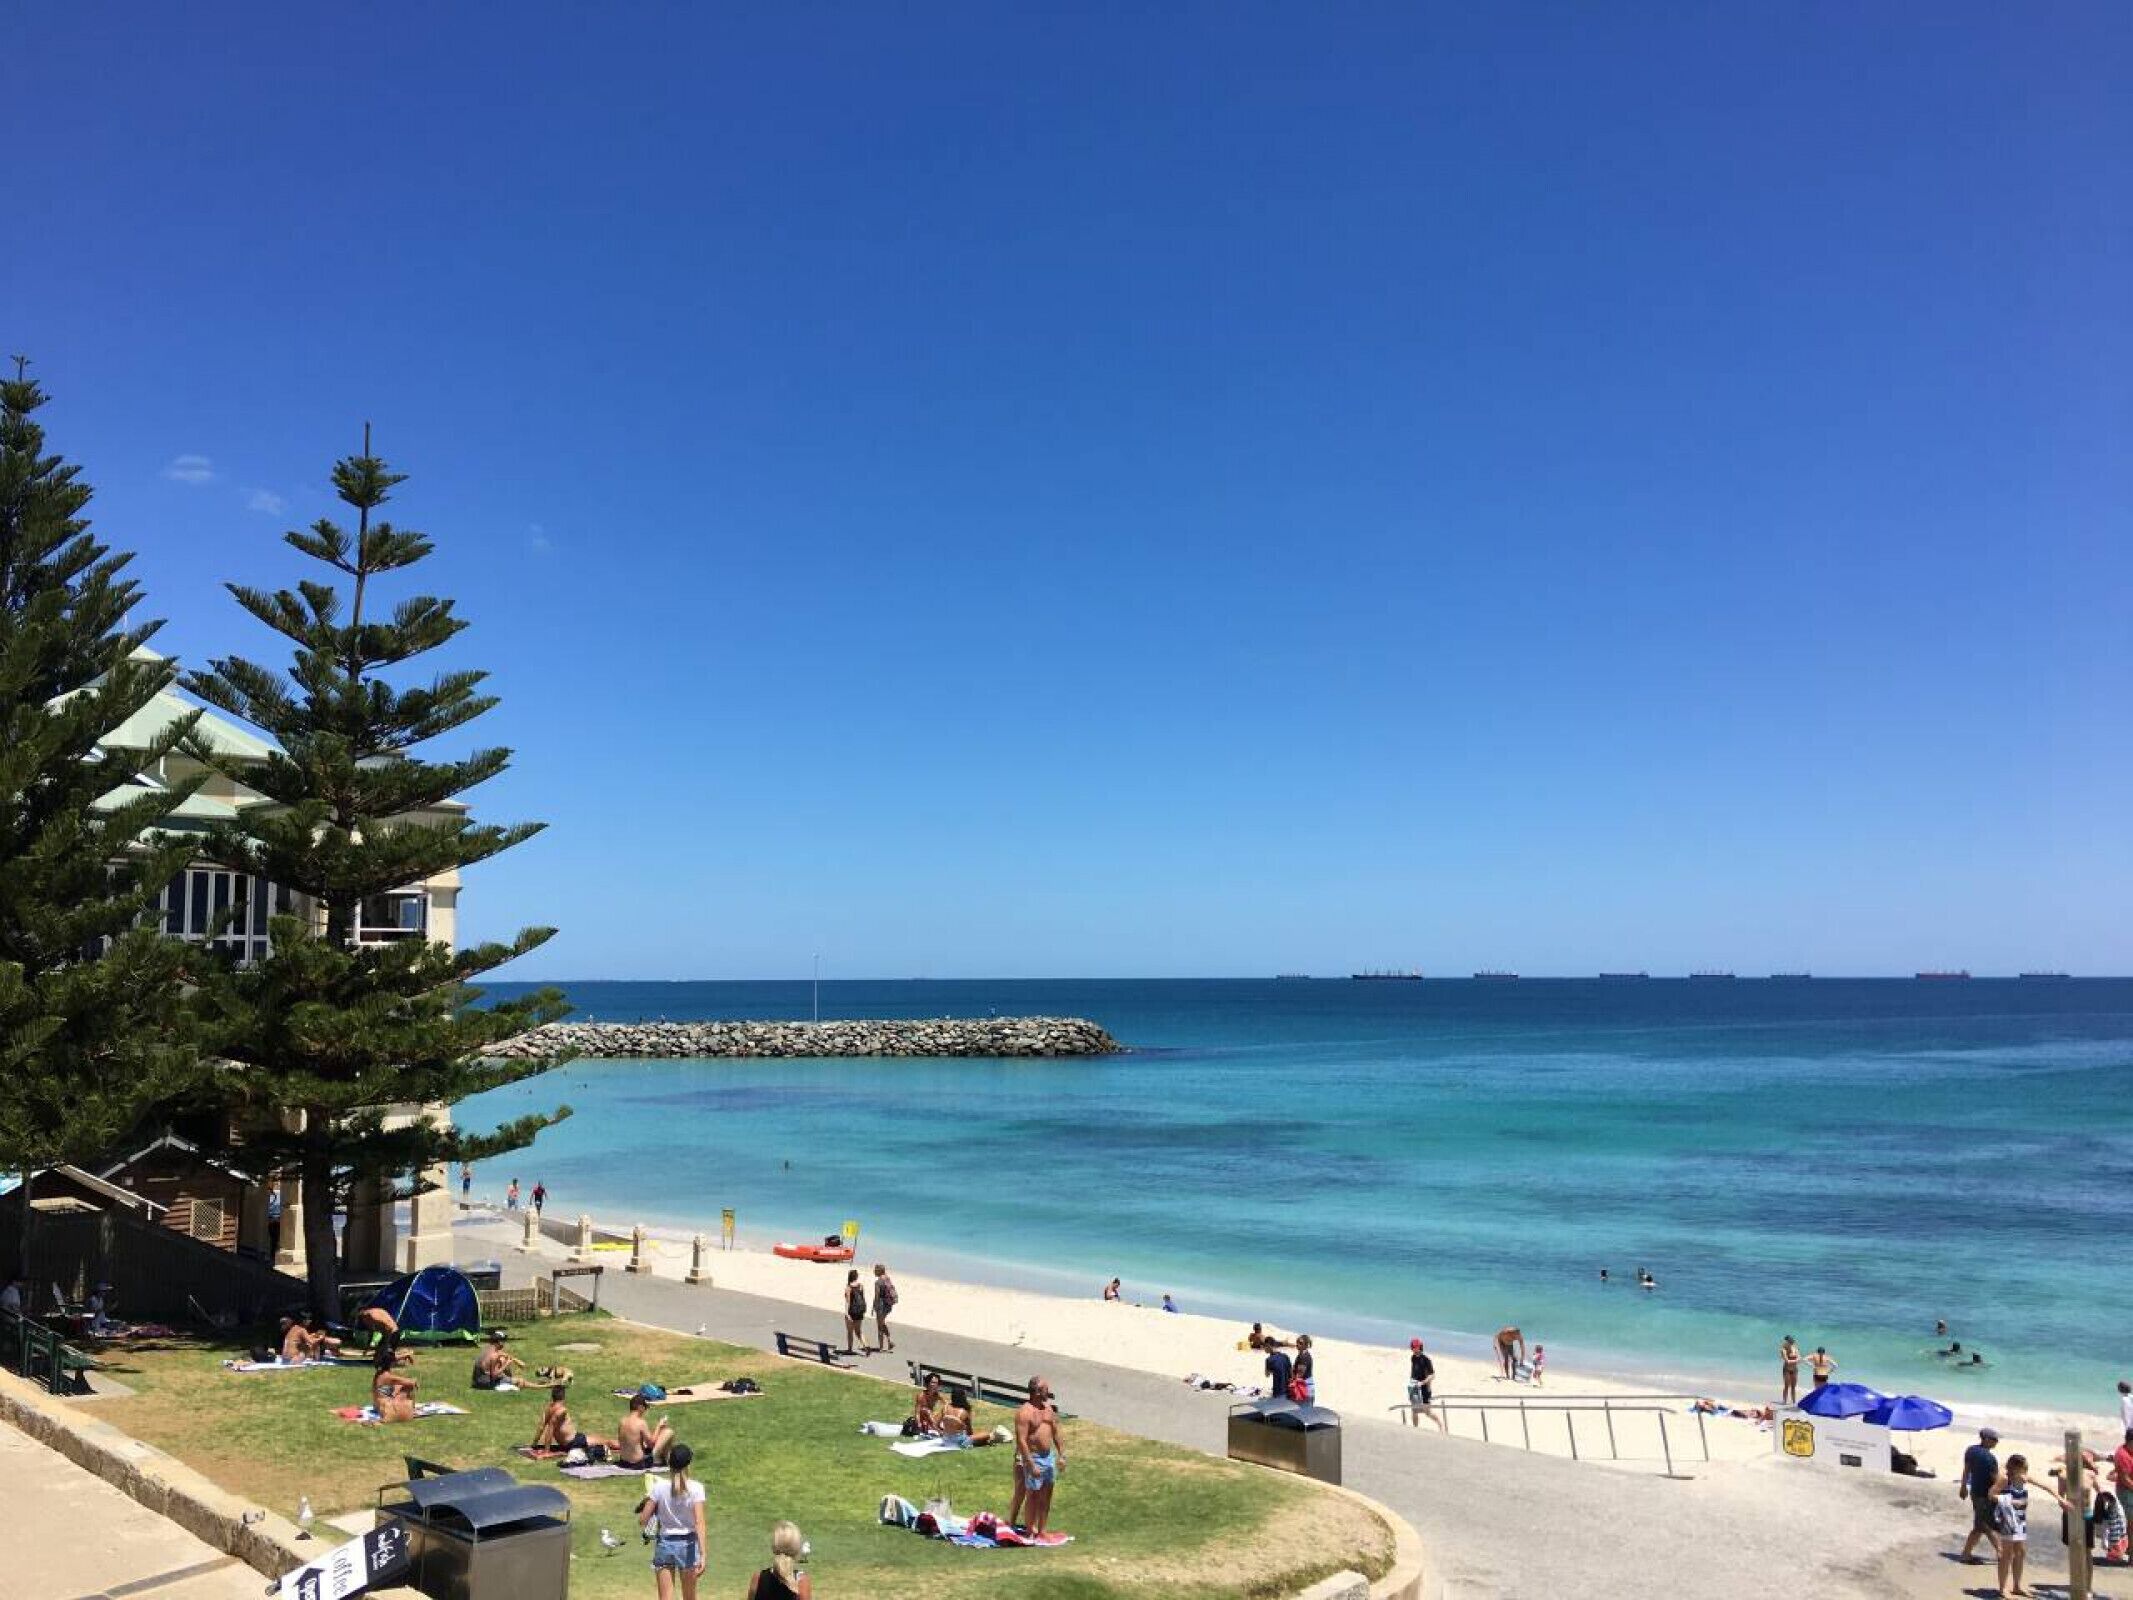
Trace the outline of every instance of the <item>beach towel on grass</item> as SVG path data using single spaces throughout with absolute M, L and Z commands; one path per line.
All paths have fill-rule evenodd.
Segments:
M 243 1361 L 229 1358 L 222 1363 L 225 1370 L 240 1373 L 253 1373 L 347 1366 L 370 1366 L 370 1361 L 343 1361 L 330 1358 L 320 1358 L 294 1362 L 282 1361 Z
M 562 1475 L 581 1481 L 588 1481 L 616 1477 L 635 1477 L 644 1475 L 642 1468 L 633 1468 L 611 1463 L 589 1463 L 575 1466 L 567 1465 L 560 1468 Z
M 718 1400 L 757 1397 L 764 1391 L 754 1390 L 737 1394 L 717 1387 L 708 1381 L 694 1385 L 667 1390 L 663 1399 L 651 1402 L 655 1406 L 683 1405 Z M 639 1392 L 637 1388 L 621 1388 L 610 1391 L 615 1397 L 626 1401 L 636 1397 Z
M 374 1405 L 335 1408 L 334 1413 L 340 1419 L 368 1425 L 381 1423 L 382 1418 Z M 467 1415 L 466 1409 L 440 1402 L 425 1402 L 415 1405 L 414 1414 L 416 1419 L 448 1415 Z
M 911 1458 L 921 1458 L 942 1453 L 952 1453 L 973 1448 L 966 1436 L 955 1439 L 936 1437 L 914 1439 L 893 1443 L 889 1447 L 894 1453 Z

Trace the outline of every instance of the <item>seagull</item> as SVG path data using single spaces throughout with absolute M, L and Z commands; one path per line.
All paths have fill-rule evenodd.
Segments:
M 624 1542 L 620 1539 L 608 1528 L 602 1527 L 599 1531 L 600 1544 L 611 1554 L 624 1547 Z

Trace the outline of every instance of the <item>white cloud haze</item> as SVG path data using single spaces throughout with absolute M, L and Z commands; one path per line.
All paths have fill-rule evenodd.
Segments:
M 177 455 L 163 470 L 162 476 L 170 480 L 190 485 L 201 485 L 213 481 L 215 476 L 211 459 L 203 455 L 189 453 Z

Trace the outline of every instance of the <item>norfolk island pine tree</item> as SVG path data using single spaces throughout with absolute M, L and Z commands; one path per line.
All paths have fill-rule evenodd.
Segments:
M 184 950 L 141 919 L 192 850 L 163 830 L 200 780 L 167 785 L 147 776 L 193 729 L 181 718 L 131 751 L 103 746 L 102 739 L 152 702 L 175 678 L 176 666 L 143 650 L 159 622 L 126 623 L 141 594 L 123 571 L 131 558 L 96 541 L 83 514 L 93 494 L 76 467 L 49 453 L 35 415 L 47 399 L 18 357 L 13 378 L 0 384 L 0 1166 L 21 1172 L 20 1269 L 28 1273 L 33 1217 L 27 1186 L 32 1171 L 52 1164 L 93 1162 L 182 1090 L 198 1068 L 179 983 Z
M 506 1062 L 485 1057 L 487 1048 L 565 1013 L 552 989 L 483 1008 L 470 981 L 543 944 L 555 930 L 531 927 L 509 941 L 458 950 L 425 940 L 359 943 L 358 910 L 364 900 L 482 861 L 533 836 L 543 824 L 477 825 L 454 798 L 507 768 L 508 749 L 476 749 L 454 760 L 425 760 L 415 750 L 470 723 L 495 704 L 479 671 L 443 671 L 421 686 L 396 687 L 380 675 L 441 647 L 465 628 L 449 600 L 416 595 L 381 613 L 372 586 L 430 553 L 429 538 L 372 518 L 403 478 L 370 453 L 367 426 L 363 452 L 336 463 L 331 482 L 357 518 L 353 531 L 325 518 L 283 540 L 336 576 L 300 581 L 294 591 L 227 586 L 242 608 L 295 647 L 286 675 L 241 657 L 219 658 L 184 680 L 192 693 L 267 732 L 279 748 L 263 765 L 235 766 L 209 749 L 191 753 L 266 797 L 210 836 L 201 854 L 300 894 L 316 914 L 273 919 L 270 954 L 250 967 L 224 963 L 202 974 L 199 1005 L 206 1044 L 222 1061 L 208 1092 L 265 1168 L 294 1171 L 300 1179 L 307 1272 L 314 1302 L 330 1316 L 339 1302 L 332 1214 L 365 1179 L 407 1199 L 433 1164 L 478 1160 L 524 1147 L 568 1106 L 476 1135 L 423 1116 L 397 1128 L 384 1125 L 394 1108 L 451 1104 L 548 1069 L 547 1058 Z

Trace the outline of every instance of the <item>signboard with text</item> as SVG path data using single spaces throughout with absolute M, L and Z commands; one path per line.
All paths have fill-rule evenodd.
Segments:
M 409 1534 L 403 1523 L 391 1522 L 347 1542 L 319 1559 L 282 1576 L 275 1593 L 298 1600 L 345 1600 L 397 1582 L 405 1576 L 410 1564 Z
M 736 1216 L 734 1208 L 723 1208 L 721 1215 L 721 1228 L 723 1247 L 728 1250 L 732 1249 L 735 1241 L 736 1225 Z
M 1892 1471 L 1890 1429 L 1853 1419 L 1822 1418 L 1787 1407 L 1776 1410 L 1773 1436 L 1776 1453 L 1784 1458 L 1836 1468 L 1859 1468 L 1883 1474 Z

